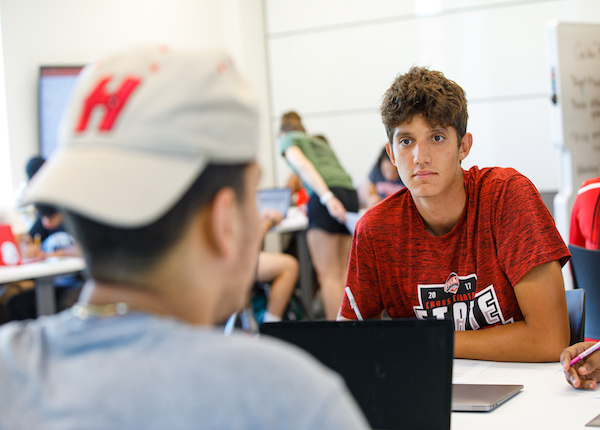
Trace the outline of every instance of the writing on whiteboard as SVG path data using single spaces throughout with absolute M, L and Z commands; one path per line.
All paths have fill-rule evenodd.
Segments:
M 578 165 L 577 166 L 577 172 L 579 175 L 583 175 L 600 176 L 600 167 L 596 165 L 586 165 L 580 164 Z
M 581 61 L 600 58 L 600 41 L 586 42 L 582 42 L 580 41 L 575 44 L 574 53 L 575 59 Z

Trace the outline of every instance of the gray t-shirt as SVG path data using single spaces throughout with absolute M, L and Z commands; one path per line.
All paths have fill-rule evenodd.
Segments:
M 9 323 L 0 328 L 0 429 L 325 429 L 365 429 L 368 424 L 339 376 L 323 366 L 303 351 L 269 338 L 255 339 L 239 332 L 225 338 L 220 330 L 193 326 L 170 319 L 139 313 L 116 317 L 80 319 L 67 310 L 59 314 L 34 321 Z

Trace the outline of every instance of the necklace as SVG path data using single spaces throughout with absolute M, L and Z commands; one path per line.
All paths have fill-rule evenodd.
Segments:
M 81 319 L 85 319 L 91 317 L 106 317 L 118 315 L 122 316 L 127 314 L 133 310 L 137 309 L 123 302 L 104 305 L 94 305 L 77 303 L 72 307 L 72 311 L 75 316 Z

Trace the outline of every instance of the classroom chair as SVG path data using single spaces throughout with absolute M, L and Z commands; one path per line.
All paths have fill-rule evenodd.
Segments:
M 585 289 L 585 338 L 592 339 L 600 339 L 600 250 L 591 250 L 581 247 L 573 245 L 569 245 L 569 249 L 572 255 L 570 262 L 573 279 L 575 289 Z
M 584 341 L 585 315 L 585 290 L 581 288 L 570 290 L 565 291 L 569 318 L 570 328 L 570 345 Z

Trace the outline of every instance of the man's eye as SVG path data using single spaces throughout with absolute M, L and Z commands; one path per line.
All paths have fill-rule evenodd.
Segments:
M 411 144 L 412 143 L 411 139 L 405 138 L 407 139 L 401 139 L 399 140 L 399 144 L 402 146 L 407 146 Z
M 440 135 L 437 135 L 433 137 L 433 140 L 436 142 L 442 142 L 444 139 L 444 137 Z

